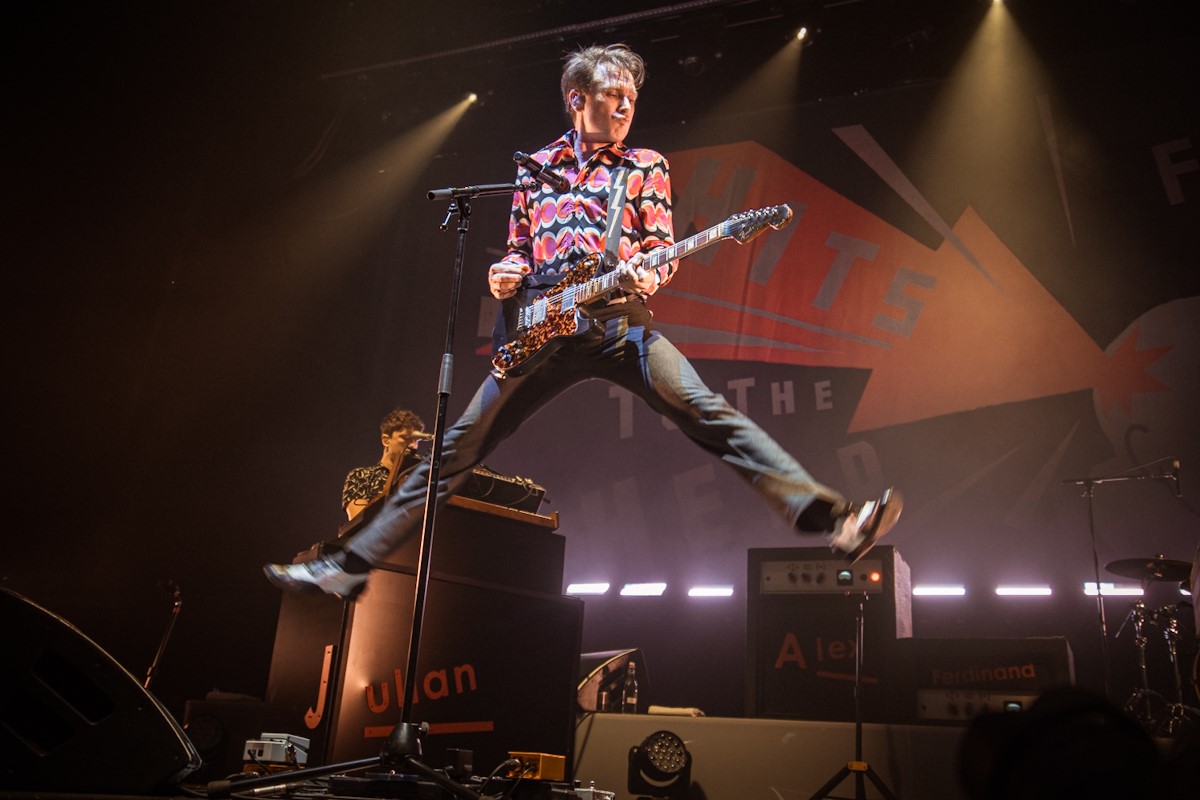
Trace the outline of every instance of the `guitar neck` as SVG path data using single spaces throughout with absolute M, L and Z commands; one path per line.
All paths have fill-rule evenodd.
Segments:
M 648 270 L 658 268 L 669 262 L 689 255 L 717 242 L 730 237 L 728 220 L 668 247 L 656 250 L 649 254 L 643 262 L 643 267 Z
M 656 269 L 674 260 L 688 256 L 708 246 L 731 237 L 728 220 L 665 248 L 656 249 L 647 255 L 641 264 L 646 271 Z M 621 274 L 615 270 L 594 278 L 580 285 L 576 297 L 576 302 L 586 302 L 618 288 Z

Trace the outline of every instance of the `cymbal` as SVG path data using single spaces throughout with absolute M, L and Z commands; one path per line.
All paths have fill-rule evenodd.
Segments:
M 1150 558 L 1135 558 L 1119 560 L 1108 563 L 1105 568 L 1109 572 L 1124 577 L 1148 580 L 1173 581 L 1177 582 L 1187 580 L 1190 574 L 1191 564 L 1187 561 L 1167 559 L 1161 556 Z

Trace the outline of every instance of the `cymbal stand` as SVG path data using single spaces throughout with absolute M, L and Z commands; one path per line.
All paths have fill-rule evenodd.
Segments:
M 1139 719 L 1144 726 L 1149 727 L 1153 724 L 1154 714 L 1151 700 L 1155 698 L 1167 702 L 1160 694 L 1150 689 L 1149 685 L 1146 654 L 1147 639 L 1144 626 L 1146 619 L 1144 602 L 1140 599 L 1132 604 L 1130 613 L 1126 620 L 1133 623 L 1134 641 L 1138 656 L 1138 664 L 1141 681 L 1141 688 L 1135 689 L 1125 703 L 1124 710 Z M 1144 703 L 1144 713 L 1139 713 L 1136 709 L 1140 703 Z M 1117 636 L 1121 635 L 1119 630 Z
M 1167 643 L 1169 658 L 1173 672 L 1175 695 L 1175 701 L 1168 705 L 1168 717 L 1161 730 L 1172 737 L 1181 731 L 1185 723 L 1185 715 L 1189 714 L 1200 720 L 1200 709 L 1188 706 L 1183 701 L 1183 692 L 1182 677 L 1178 661 L 1178 642 L 1180 635 L 1176 613 L 1177 607 L 1168 606 L 1153 612 L 1152 619 L 1160 616 L 1165 617 L 1166 623 L 1163 627 L 1163 635 Z

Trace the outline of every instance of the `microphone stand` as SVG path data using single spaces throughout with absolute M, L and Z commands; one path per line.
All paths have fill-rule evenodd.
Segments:
M 440 470 L 446 423 L 446 412 L 452 379 L 454 337 L 472 200 L 477 197 L 507 195 L 534 186 L 528 182 L 512 182 L 430 190 L 427 194 L 429 200 L 450 200 L 446 215 L 439 228 L 445 231 L 453 216 L 458 215 L 457 240 L 445 344 L 439 376 L 437 405 L 417 571 L 409 649 L 401 698 L 409 698 L 416 683 L 417 665 L 428 586 Z M 396 724 L 378 757 L 242 780 L 210 782 L 207 797 L 229 797 L 231 793 L 253 789 L 256 795 L 307 781 L 311 777 L 379 766 L 395 771 L 407 767 L 464 800 L 481 800 L 481 795 L 420 761 L 421 749 L 420 737 L 429 729 L 426 723 L 418 725 L 411 722 L 411 702 L 401 702 L 401 720 Z
M 472 200 L 476 197 L 507 195 L 511 197 L 515 191 L 528 188 L 529 184 L 519 182 L 491 184 L 431 190 L 426 194 L 429 200 L 450 199 L 446 215 L 439 227 L 443 231 L 447 229 L 453 216 L 458 215 L 457 239 L 446 337 L 440 373 L 430 466 L 427 484 L 422 533 L 420 545 L 408 659 L 406 666 L 401 720 L 394 729 L 384 749 L 384 758 L 394 749 L 403 754 L 406 749 L 402 742 L 417 742 L 417 734 L 411 722 L 411 703 L 407 701 L 416 682 L 418 657 L 428 585 L 428 574 L 431 561 L 432 542 L 446 421 L 446 412 L 453 372 L 453 346 L 465 254 L 466 236 L 469 230 Z
M 1178 459 L 1168 458 L 1132 468 L 1125 473 L 1113 476 L 1093 478 L 1065 479 L 1060 483 L 1084 486 L 1082 495 L 1088 499 L 1088 524 L 1092 548 L 1092 553 L 1096 592 L 1099 630 L 1101 641 L 1102 676 L 1104 696 L 1111 701 L 1109 651 L 1103 592 L 1102 591 L 1096 532 L 1094 504 L 1095 486 L 1103 483 L 1166 478 L 1177 480 L 1174 474 L 1163 474 L 1147 473 L 1146 470 L 1164 461 L 1174 462 Z
M 853 760 L 849 761 L 825 784 L 808 800 L 823 800 L 834 797 L 829 793 L 851 775 L 855 777 L 855 800 L 865 800 L 865 781 L 869 780 L 880 794 L 887 800 L 898 800 L 897 796 L 891 791 L 868 763 L 863 760 L 862 670 L 862 657 L 864 642 L 865 603 L 869 597 L 865 591 L 859 596 L 856 619 L 854 702 L 855 710 L 855 751 Z

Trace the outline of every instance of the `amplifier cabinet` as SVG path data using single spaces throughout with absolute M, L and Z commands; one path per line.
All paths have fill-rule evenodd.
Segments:
M 580 599 L 509 590 L 455 579 L 432 577 L 428 589 L 416 683 L 403 699 L 416 578 L 403 572 L 383 567 L 373 572 L 368 588 L 353 604 L 327 597 L 289 592 L 282 604 L 266 699 L 276 718 L 286 719 L 284 731 L 311 739 L 310 765 L 337 763 L 379 756 L 406 703 L 413 703 L 410 722 L 430 724 L 423 750 L 434 768 L 454 763 L 450 749 L 472 750 L 477 774 L 487 774 L 513 751 L 541 752 L 570 758 L 573 746 L 583 609 Z
M 765 548 L 748 550 L 746 716 L 839 721 L 855 720 L 854 684 L 858 610 L 861 602 L 864 610 L 862 668 L 863 720 L 874 722 L 896 722 L 906 712 L 894 689 L 902 683 L 896 640 L 912 637 L 910 569 L 892 546 L 878 546 L 856 564 L 848 565 L 827 548 Z
M 961 724 L 982 713 L 1026 709 L 1033 700 L 1049 689 L 1074 684 L 1073 655 L 1066 637 L 913 639 L 898 643 L 904 670 L 910 677 L 911 688 L 903 693 L 910 706 L 908 711 L 917 722 Z
M 454 494 L 437 513 L 430 569 L 433 574 L 479 581 L 532 591 L 561 594 L 564 568 L 565 538 L 557 533 L 559 513 L 541 514 L 504 507 Z M 296 555 L 294 562 L 308 561 L 341 549 L 344 539 L 378 510 L 371 505 L 359 517 L 343 526 L 337 538 L 317 543 Z M 420 558 L 421 535 L 410 537 L 384 558 L 384 565 L 415 575 Z
M 537 752 L 564 756 L 570 769 L 579 678 L 583 601 L 561 595 L 563 543 L 547 517 L 460 500 L 457 496 L 438 514 L 415 682 L 403 699 L 415 600 L 416 547 L 411 539 L 371 574 L 367 588 L 355 602 L 345 603 L 326 595 L 283 594 L 268 683 L 267 707 L 284 731 L 311 739 L 309 765 L 316 766 L 378 756 L 407 702 L 412 704 L 410 722 L 430 724 L 423 750 L 434 768 L 453 763 L 452 749 L 473 751 L 475 772 L 486 775 L 512 751 Z M 308 559 L 327 545 L 319 544 L 297 556 L 297 561 Z

